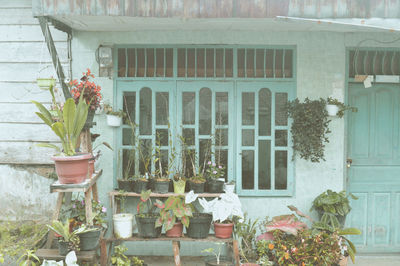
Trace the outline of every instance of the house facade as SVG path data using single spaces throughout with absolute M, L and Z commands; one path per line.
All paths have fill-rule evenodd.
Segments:
M 309 211 L 313 198 L 327 189 L 338 191 L 345 189 L 360 198 L 352 203 L 353 210 L 347 221 L 347 225 L 359 228 L 363 234 L 353 240 L 362 252 L 395 252 L 400 250 L 400 227 L 397 222 L 400 205 L 400 181 L 397 176 L 400 163 L 399 107 L 400 45 L 400 1 L 289 1 L 224 0 L 220 1 L 48 1 L 32 0 L 32 16 L 44 18 L 58 29 L 58 34 L 66 34 L 69 41 L 71 76 L 76 79 L 89 67 L 96 76 L 95 81 L 102 86 L 103 99 L 117 109 L 123 109 L 137 125 L 135 132 L 136 140 L 146 147 L 159 147 L 164 161 L 168 160 L 172 145 L 180 149 L 179 135 L 184 138 L 188 148 L 197 154 L 194 164 L 198 167 L 207 158 L 226 167 L 226 181 L 236 181 L 236 189 L 245 210 L 253 218 L 261 218 L 288 213 L 287 205 L 294 205 L 304 211 Z M 286 117 L 285 105 L 287 101 L 307 98 L 313 99 L 332 97 L 358 108 L 356 113 L 347 112 L 344 118 L 331 117 L 329 139 L 325 147 L 325 161 L 312 163 L 293 156 L 291 145 L 290 120 Z M 99 183 L 100 199 L 106 203 L 108 192 L 117 187 L 117 181 L 126 167 L 132 145 L 131 128 L 126 124 L 116 129 L 106 126 L 105 114 L 97 114 L 92 132 L 101 134 L 97 142 L 107 141 L 115 147 L 114 151 L 103 149 L 97 166 L 104 171 Z M 162 245 L 154 242 L 165 249 L 149 250 L 136 244 L 134 253 L 154 255 L 170 251 Z M 144 166 L 137 152 L 131 175 L 144 173 Z M 181 252 L 189 254 L 198 254 L 194 246 L 188 245 Z M 369 75 L 375 76 L 370 87 L 362 81 Z M 48 159 L 51 152 L 36 151 Z M 68 74 L 68 63 L 63 71 Z M 9 93 L 5 88 L 1 95 Z M 49 132 L 48 140 L 54 140 Z

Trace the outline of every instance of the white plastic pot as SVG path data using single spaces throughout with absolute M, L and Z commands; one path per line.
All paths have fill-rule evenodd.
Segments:
M 114 229 L 114 233 L 117 238 L 128 238 L 132 236 L 132 230 L 133 214 L 123 213 L 119 213 L 121 214 L 114 214 L 113 217 Z
M 225 184 L 227 183 L 224 184 L 225 188 L 224 189 L 226 193 L 234 193 L 235 185 L 236 184 Z
M 326 109 L 327 111 L 329 116 L 336 116 L 338 111 L 339 111 L 339 107 L 336 105 L 332 104 L 328 104 L 326 105 Z
M 107 115 L 107 122 L 108 126 L 114 127 L 118 127 L 121 126 L 122 122 L 122 117 L 117 116 L 113 115 Z
M 56 81 L 54 78 L 37 78 L 37 85 L 38 85 L 40 89 L 44 90 L 48 90 L 50 87 L 51 86 L 55 87 Z

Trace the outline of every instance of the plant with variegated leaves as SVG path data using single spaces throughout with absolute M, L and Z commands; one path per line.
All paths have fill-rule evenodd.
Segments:
M 145 215 L 146 214 L 150 216 L 154 214 L 155 207 L 162 209 L 164 208 L 164 203 L 161 201 L 157 199 L 156 200 L 156 201 L 153 205 L 150 197 L 151 193 L 151 190 L 146 190 L 148 191 L 143 191 L 141 192 L 140 201 L 137 206 L 137 213 L 141 215 Z
M 160 217 L 156 221 L 155 227 L 159 227 L 164 225 L 166 231 L 170 230 L 178 219 L 185 227 L 189 227 L 189 217 L 192 217 L 192 208 L 190 204 L 186 204 L 184 196 L 169 196 L 164 205 L 158 206 L 161 210 L 160 213 Z

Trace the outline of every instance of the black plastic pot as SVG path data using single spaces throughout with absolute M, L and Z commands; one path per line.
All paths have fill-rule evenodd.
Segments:
M 212 216 L 211 214 L 203 213 L 193 213 L 193 217 L 190 218 L 190 221 L 189 226 L 187 229 L 187 236 L 198 239 L 205 238 L 207 237 L 209 233 L 212 220 Z
M 148 216 L 137 214 L 136 213 L 135 218 L 138 230 L 138 234 L 140 237 L 147 238 L 156 238 L 160 236 L 161 234 L 161 227 L 155 228 L 155 223 L 159 216 Z
M 220 258 L 219 264 L 217 264 L 217 260 L 215 256 L 211 256 L 213 257 L 206 257 L 205 260 L 205 265 L 208 266 L 234 266 L 234 264 L 231 260 L 226 257 L 222 256 Z
M 223 189 L 224 183 L 225 182 L 213 179 L 209 179 L 207 182 L 207 188 L 208 192 L 213 193 L 223 193 Z
M 81 251 L 85 251 L 96 250 L 98 246 L 102 228 L 95 228 L 97 229 L 96 231 L 92 231 L 80 234 L 79 236 L 80 238 L 80 249 Z
M 195 192 L 193 193 L 204 193 L 205 189 L 205 182 L 201 183 L 196 183 L 189 180 L 189 191 L 192 190 Z
M 149 182 L 147 180 L 143 180 L 140 179 L 136 180 L 135 180 L 133 184 L 133 192 L 137 193 L 141 193 L 142 191 L 146 191 L 148 188 Z
M 157 193 L 168 193 L 169 191 L 170 180 L 163 181 L 155 180 L 154 185 L 154 192 Z
M 69 242 L 59 241 L 58 240 L 58 244 L 59 254 L 62 256 L 66 256 L 70 250 L 69 247 Z
M 118 180 L 118 189 L 121 190 L 129 192 L 133 192 L 133 184 L 134 184 L 133 180 L 118 179 L 117 182 Z

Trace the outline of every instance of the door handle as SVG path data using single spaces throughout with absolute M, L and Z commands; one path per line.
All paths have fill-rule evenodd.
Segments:
M 348 158 L 347 160 L 346 158 L 346 164 L 347 168 L 350 168 L 352 163 L 353 163 L 352 159 Z

